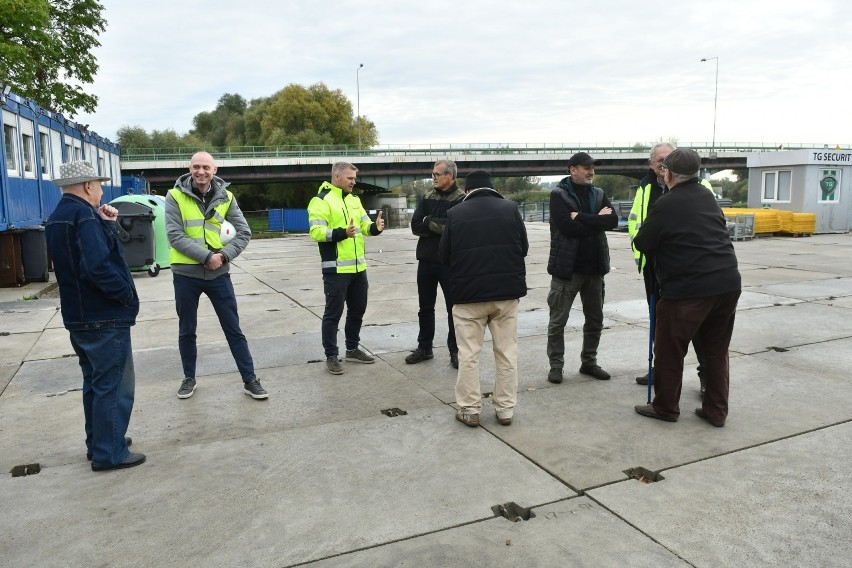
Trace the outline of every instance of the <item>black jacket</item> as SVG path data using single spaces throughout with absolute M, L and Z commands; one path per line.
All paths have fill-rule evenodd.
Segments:
M 412 233 L 420 237 L 416 249 L 416 260 L 435 263 L 439 263 L 438 252 L 440 238 L 446 224 L 447 212 L 450 208 L 460 203 L 464 197 L 464 193 L 454 183 L 446 192 L 435 189 L 429 190 L 417 206 L 412 217 L 411 226 Z
M 613 207 L 601 188 L 593 186 L 575 185 L 568 176 L 559 183 L 550 196 L 550 222 L 551 244 L 547 270 L 549 274 L 567 280 L 571 280 L 573 272 L 604 275 L 610 271 L 610 259 L 607 239 L 604 231 L 616 228 L 619 219 L 615 211 L 608 215 L 597 214 L 603 207 Z M 570 214 L 575 211 L 579 213 L 573 220 Z
M 723 294 L 741 289 L 741 280 L 734 248 L 727 230 L 726 221 L 714 195 L 695 178 L 677 185 L 656 201 L 634 239 L 633 244 L 654 263 L 655 274 L 660 285 L 663 298 L 674 300 L 703 298 Z
M 529 247 L 525 226 L 515 203 L 504 200 L 494 189 L 482 188 L 468 193 L 463 201 L 448 212 L 446 227 L 440 240 L 439 254 L 441 262 L 450 266 L 453 303 L 460 304 L 517 299 L 526 295 L 525 260 Z

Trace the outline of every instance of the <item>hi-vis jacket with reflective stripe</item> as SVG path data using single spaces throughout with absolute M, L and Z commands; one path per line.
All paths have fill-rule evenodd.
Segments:
M 171 247 L 170 256 L 173 273 L 200 279 L 211 280 L 229 272 L 229 262 L 244 250 L 250 241 L 251 231 L 232 193 L 226 189 L 227 183 L 214 175 L 207 199 L 203 201 L 192 191 L 191 176 L 186 174 L 179 178 L 174 189 L 167 193 L 165 210 L 167 236 Z M 222 246 L 219 230 L 223 219 L 229 221 L 236 230 L 236 235 L 227 245 Z M 203 266 L 216 251 L 222 253 L 226 261 L 218 270 L 210 271 Z
M 654 201 L 661 195 L 666 192 L 659 183 L 653 170 L 650 170 L 647 176 L 641 181 L 636 193 L 628 220 L 627 224 L 631 242 L 635 262 L 640 273 L 644 270 L 646 259 L 645 255 L 638 250 L 633 245 L 633 241 L 654 202 L 650 200 L 653 196 Z M 707 180 L 703 179 L 699 182 L 713 193 L 711 185 Z
M 344 194 L 343 190 L 325 181 L 320 187 L 317 195 L 310 202 L 308 208 L 310 235 L 313 240 L 317 241 L 321 257 L 323 273 L 353 273 L 365 271 L 367 267 L 365 258 L 364 235 L 376 235 L 380 233 L 365 211 L 358 197 L 352 194 Z M 352 219 L 355 229 L 355 236 L 351 238 L 347 237 L 346 230 L 350 223 Z

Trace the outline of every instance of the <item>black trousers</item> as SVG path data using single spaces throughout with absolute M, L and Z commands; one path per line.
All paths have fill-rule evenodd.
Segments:
M 367 306 L 368 290 L 368 282 L 366 270 L 358 273 L 346 274 L 323 274 L 324 291 L 326 302 L 322 322 L 322 342 L 326 357 L 339 355 L 337 343 L 337 333 L 339 324 L 345 305 L 347 309 L 346 321 L 344 329 L 346 350 L 351 350 L 357 348 L 360 342 L 360 331 Z
M 450 267 L 439 263 L 420 261 L 418 265 L 417 280 L 419 303 L 418 317 L 419 321 L 418 348 L 426 350 L 432 349 L 435 332 L 435 307 L 437 299 L 437 290 L 439 283 L 444 297 L 447 313 L 449 330 L 447 340 L 448 349 L 450 353 L 458 353 L 458 346 L 456 340 L 452 312 L 452 294 L 450 288 Z
M 701 342 L 701 338 L 696 336 L 692 338 L 692 345 L 698 361 L 697 373 L 702 384 L 704 384 L 705 378 L 705 357 Z M 646 299 L 650 307 L 650 294 L 655 291 L 655 297 L 656 301 L 660 301 L 660 296 L 656 291 L 657 285 L 654 281 L 654 277 L 653 270 L 647 269 L 642 272 L 644 280 L 646 295 Z

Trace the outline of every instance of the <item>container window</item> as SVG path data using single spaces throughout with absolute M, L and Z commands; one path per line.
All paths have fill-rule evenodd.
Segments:
M 9 176 L 18 177 L 20 174 L 18 170 L 18 161 L 17 128 L 13 125 L 4 123 L 3 128 L 7 171 Z

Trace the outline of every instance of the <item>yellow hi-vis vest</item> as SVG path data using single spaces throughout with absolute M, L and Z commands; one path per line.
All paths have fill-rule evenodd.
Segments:
M 211 216 L 207 219 L 202 212 L 198 202 L 195 198 L 185 193 L 178 188 L 173 188 L 168 192 L 178 204 L 183 222 L 183 227 L 185 234 L 198 244 L 210 250 L 218 251 L 222 248 L 221 237 L 221 227 L 233 199 L 233 194 L 226 189 L 227 200 L 214 208 Z M 170 251 L 170 264 L 201 264 L 197 261 L 185 255 L 172 247 Z
M 628 220 L 628 231 L 635 262 L 640 273 L 644 270 L 646 259 L 645 255 L 633 246 L 633 240 L 641 227 L 648 213 L 651 190 L 651 184 L 650 182 L 644 186 L 640 186 L 637 190 Z M 711 184 L 706 179 L 702 179 L 698 182 L 714 194 Z

